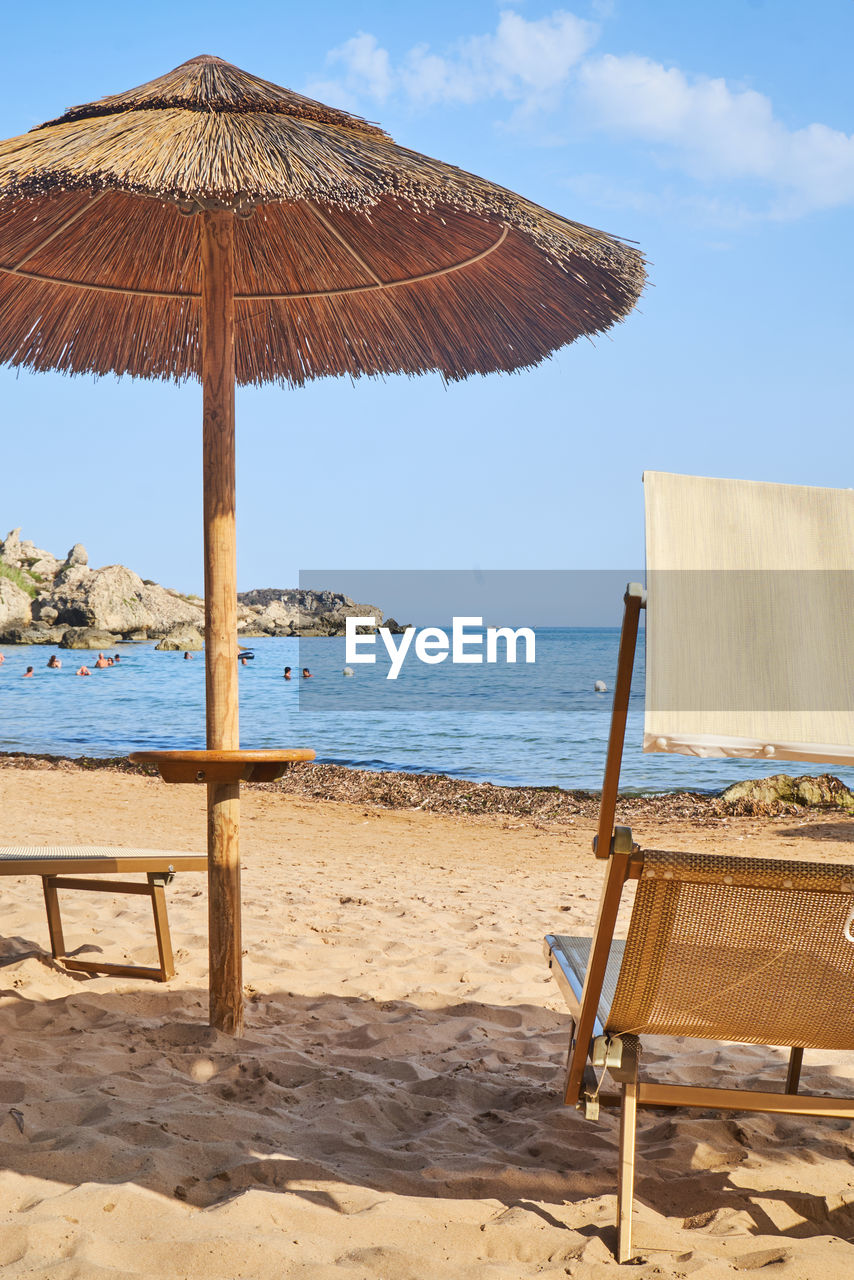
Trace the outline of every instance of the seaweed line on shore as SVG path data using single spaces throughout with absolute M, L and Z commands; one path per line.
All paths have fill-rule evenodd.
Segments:
M 564 790 L 558 787 L 506 786 L 451 777 L 446 775 L 357 769 L 326 762 L 293 765 L 281 780 L 274 783 L 243 783 L 254 790 L 281 793 L 304 799 L 374 805 L 383 808 L 469 817 L 494 815 L 538 822 L 561 823 L 596 820 L 599 803 L 599 793 L 587 790 Z M 620 796 L 618 820 L 640 819 L 664 823 L 688 819 L 697 824 L 713 826 L 734 816 L 777 818 L 801 814 L 809 807 L 851 812 L 842 795 L 851 796 L 838 780 L 826 774 L 814 781 L 824 784 L 825 800 L 812 806 L 781 801 L 773 803 L 748 798 L 726 799 L 726 792 L 717 794 L 682 791 Z M 66 771 L 111 771 L 157 778 L 156 766 L 133 764 L 128 757 L 73 757 L 17 752 L 0 752 L 0 768 L 59 769 Z

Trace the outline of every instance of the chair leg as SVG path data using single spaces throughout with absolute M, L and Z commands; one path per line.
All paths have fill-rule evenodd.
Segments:
M 146 874 L 148 883 L 119 882 L 79 877 L 50 875 L 42 877 L 52 953 L 67 969 L 80 972 L 142 978 L 165 982 L 174 975 L 174 961 L 168 922 L 165 887 L 172 879 L 172 873 L 167 872 Z M 152 904 L 159 961 L 158 967 L 153 967 L 74 959 L 66 954 L 57 889 L 149 896 Z
M 637 1098 L 638 1085 L 636 1068 L 632 1079 L 623 1083 L 620 1125 L 619 1170 L 617 1205 L 617 1261 L 621 1264 L 630 1261 L 632 1254 L 632 1217 L 636 1136 Z
M 42 878 L 47 918 L 52 954 L 55 960 L 65 956 L 65 946 L 58 895 L 56 887 L 51 877 L 43 876 Z
M 804 1051 L 803 1047 L 792 1047 L 790 1053 L 787 1074 L 785 1089 L 786 1094 L 797 1094 Z
M 161 972 L 161 980 L 165 981 L 174 976 L 175 968 L 169 928 L 165 892 L 166 876 L 149 873 L 148 878 L 151 894 L 154 922 Z

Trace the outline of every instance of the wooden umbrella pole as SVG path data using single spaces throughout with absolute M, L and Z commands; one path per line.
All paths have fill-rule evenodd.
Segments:
M 230 750 L 239 748 L 238 701 L 235 493 L 234 223 L 234 215 L 227 211 L 204 211 L 200 216 L 205 562 L 205 642 L 207 749 Z M 236 1036 L 242 1034 L 243 1018 L 239 835 L 239 783 L 208 783 L 209 969 L 211 1026 Z

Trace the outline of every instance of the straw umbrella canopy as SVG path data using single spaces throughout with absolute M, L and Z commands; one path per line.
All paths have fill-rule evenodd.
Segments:
M 212 753 L 238 750 L 234 489 L 234 386 L 274 382 L 294 386 L 320 376 L 439 372 L 447 379 L 529 367 L 578 337 L 604 331 L 631 311 L 644 284 L 643 258 L 627 243 L 548 211 L 497 185 L 398 145 L 378 126 L 255 77 L 216 57 L 202 55 L 137 88 L 78 107 L 22 136 L 0 143 L 0 363 L 40 370 L 203 381 L 207 746 Z M 211 1021 L 236 1034 L 242 1026 L 237 829 L 237 780 L 208 785 L 211 949 Z

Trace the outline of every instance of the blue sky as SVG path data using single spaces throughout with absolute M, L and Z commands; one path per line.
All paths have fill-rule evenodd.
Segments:
M 854 10 L 851 0 L 722 0 L 714 6 L 591 0 L 562 8 L 546 3 L 339 3 L 167 4 L 154 0 L 142 8 L 108 4 L 17 6 L 4 14 L 0 137 L 20 133 L 78 103 L 143 82 L 198 53 L 217 53 L 252 72 L 379 120 L 399 142 L 482 174 L 569 217 L 637 240 L 650 262 L 650 287 L 630 319 L 595 342 L 575 344 L 535 371 L 445 387 L 438 378 L 319 383 L 295 393 L 273 388 L 238 393 L 239 575 L 241 587 L 293 584 L 305 564 L 356 568 L 602 568 L 637 565 L 642 553 L 642 470 L 649 468 L 839 486 L 852 484 L 851 261 L 854 149 L 850 71 Z M 0 473 L 0 535 L 13 526 L 58 554 L 82 539 L 95 565 L 118 561 L 185 591 L 201 589 L 201 398 L 199 388 L 2 372 L 3 452 Z

